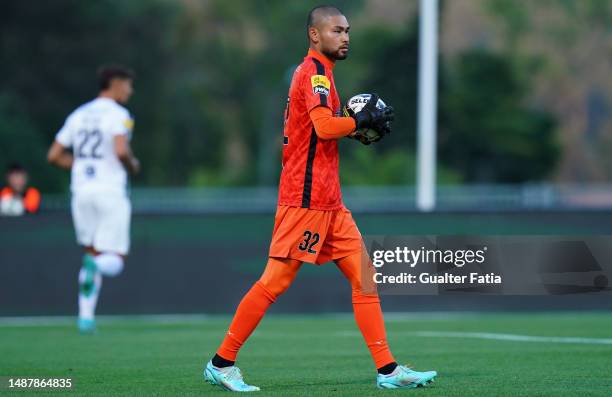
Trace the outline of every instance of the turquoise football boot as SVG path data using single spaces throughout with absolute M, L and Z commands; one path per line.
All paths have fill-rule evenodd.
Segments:
M 204 377 L 206 381 L 219 386 L 225 390 L 239 392 L 247 392 L 258 391 L 261 389 L 256 386 L 248 385 L 244 382 L 243 377 L 239 368 L 235 366 L 233 366 L 222 368 L 218 368 L 213 366 L 211 361 L 209 361 L 204 370 Z
M 78 321 L 78 328 L 80 333 L 83 334 L 94 334 L 96 330 L 96 324 L 95 319 L 82 319 L 81 317 Z
M 398 365 L 392 373 L 387 375 L 378 374 L 377 379 L 377 387 L 381 389 L 411 388 L 415 388 L 421 386 L 425 386 L 430 383 L 432 383 L 437 375 L 436 371 L 417 372 L 403 365 Z

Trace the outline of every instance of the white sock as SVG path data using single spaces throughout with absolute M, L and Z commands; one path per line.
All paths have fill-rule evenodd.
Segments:
M 114 277 L 118 275 L 122 272 L 124 265 L 123 258 L 117 254 L 103 253 L 94 258 L 98 270 L 105 276 Z
M 96 272 L 93 279 L 94 281 L 94 286 L 92 292 L 86 295 L 79 291 L 78 301 L 79 307 L 79 318 L 84 319 L 93 320 L 94 318 L 95 310 L 98 298 L 102 283 L 102 276 L 100 272 Z M 86 271 L 82 267 L 79 273 L 79 286 L 83 283 L 86 276 Z

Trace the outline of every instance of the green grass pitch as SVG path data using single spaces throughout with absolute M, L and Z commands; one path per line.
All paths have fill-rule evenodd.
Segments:
M 260 396 L 381 396 L 407 394 L 424 396 L 612 396 L 612 314 L 585 313 L 485 314 L 425 314 L 387 315 L 388 341 L 398 361 L 413 364 L 417 370 L 437 369 L 439 376 L 433 386 L 419 389 L 379 391 L 375 386 L 375 372 L 367 350 L 350 315 L 290 316 L 271 314 L 265 318 L 241 352 L 238 363 L 247 381 L 262 388 Z M 78 336 L 72 318 L 31 324 L 20 320 L 0 320 L 0 377 L 71 377 L 76 388 L 69 392 L 47 391 L 32 392 L 0 390 L 0 395 L 143 396 L 199 396 L 228 394 L 202 381 L 202 368 L 220 342 L 231 318 L 223 316 L 178 316 L 174 317 L 100 317 L 96 336 Z M 496 334 L 546 337 L 541 339 L 513 340 L 484 339 L 483 334 L 496 338 Z

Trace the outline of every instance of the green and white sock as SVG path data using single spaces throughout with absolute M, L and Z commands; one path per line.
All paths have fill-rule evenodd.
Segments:
M 79 307 L 79 318 L 84 319 L 93 319 L 98 298 L 102 283 L 102 277 L 99 271 L 97 271 L 96 265 L 93 255 L 85 254 L 83 258 L 83 264 L 79 273 L 79 295 L 78 299 Z

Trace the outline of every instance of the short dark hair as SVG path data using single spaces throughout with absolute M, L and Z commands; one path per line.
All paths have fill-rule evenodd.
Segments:
M 14 162 L 9 164 L 8 163 L 6 170 L 6 174 L 8 174 L 16 172 L 26 172 L 26 170 L 20 163 Z
M 315 14 L 319 12 L 323 12 L 327 15 L 344 15 L 344 13 L 338 8 L 334 6 L 328 5 L 319 5 L 310 10 L 308 15 L 306 27 L 307 36 L 309 37 L 309 29 L 314 26 L 315 22 Z
M 100 90 L 105 90 L 109 88 L 110 84 L 113 79 L 125 79 L 134 80 L 134 72 L 130 69 L 122 65 L 118 64 L 108 64 L 100 67 L 97 72 L 98 77 L 98 81 Z

